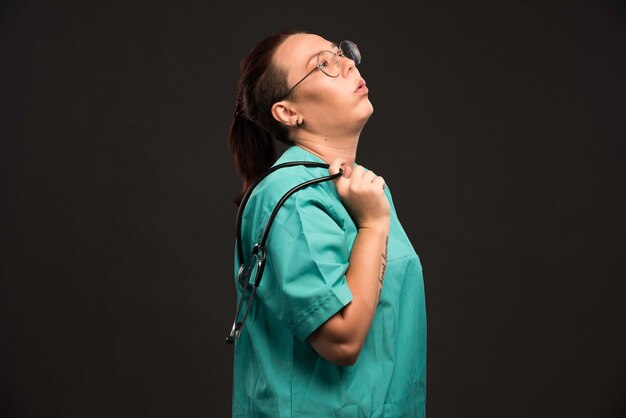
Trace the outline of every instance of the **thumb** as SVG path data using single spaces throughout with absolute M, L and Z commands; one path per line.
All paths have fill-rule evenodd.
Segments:
M 329 172 L 332 176 L 333 175 L 339 172 L 341 166 L 346 164 L 346 161 L 340 158 L 335 158 L 331 163 L 329 166 Z
M 352 171 L 345 160 L 338 158 L 332 161 L 329 167 L 329 174 L 337 174 L 341 168 L 343 171 L 343 175 L 340 176 L 333 181 L 338 192 L 341 197 L 346 191 L 350 184 L 349 177 Z
M 338 173 L 341 168 L 343 172 L 342 177 L 346 179 L 350 178 L 352 171 L 352 167 L 347 164 L 347 161 L 340 158 L 335 158 L 329 166 L 329 171 L 330 175 Z

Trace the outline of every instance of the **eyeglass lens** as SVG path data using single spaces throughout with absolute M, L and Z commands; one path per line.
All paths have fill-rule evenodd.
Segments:
M 344 56 L 354 61 L 355 65 L 359 65 L 361 62 L 361 54 L 356 44 L 348 40 L 343 40 L 339 45 L 339 49 L 342 51 Z
M 322 72 L 331 77 L 337 77 L 341 71 L 341 67 L 339 57 L 340 56 L 350 59 L 357 65 L 361 63 L 361 55 L 356 45 L 350 41 L 342 41 L 339 45 L 339 52 L 336 54 L 330 51 L 322 51 L 318 56 L 318 66 Z

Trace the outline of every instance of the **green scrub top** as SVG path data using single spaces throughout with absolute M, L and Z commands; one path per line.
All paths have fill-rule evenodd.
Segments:
M 292 195 L 279 210 L 268 237 L 266 266 L 240 338 L 235 343 L 232 415 L 236 417 L 404 417 L 425 417 L 426 378 L 426 313 L 421 263 L 397 217 L 388 186 L 385 191 L 391 205 L 391 217 L 387 265 L 382 293 L 370 330 L 356 363 L 351 366 L 337 366 L 321 357 L 307 342 L 307 336 L 352 300 L 345 276 L 357 230 L 356 225 L 341 202 L 333 182 L 329 181 L 305 188 Z M 328 175 L 328 169 L 297 166 L 277 170 L 260 183 L 253 192 L 244 211 L 242 222 L 242 240 L 246 261 L 254 244 L 260 241 L 267 220 L 277 202 L 289 189 L 307 180 Z M 299 146 L 292 146 L 285 151 L 276 164 L 295 160 L 324 162 Z M 240 293 L 236 278 L 240 263 L 235 250 L 235 285 Z

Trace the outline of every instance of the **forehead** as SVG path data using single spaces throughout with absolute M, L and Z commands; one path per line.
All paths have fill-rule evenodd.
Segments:
M 312 57 L 313 59 L 321 50 L 328 49 L 333 50 L 334 44 L 318 35 L 312 34 L 295 34 L 288 37 L 277 49 L 273 58 L 276 64 L 289 72 L 293 70 L 306 67 Z

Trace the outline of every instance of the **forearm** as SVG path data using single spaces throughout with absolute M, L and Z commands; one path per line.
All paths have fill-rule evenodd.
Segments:
M 315 350 L 330 361 L 340 365 L 349 365 L 354 363 L 359 354 L 371 326 L 382 289 L 387 262 L 387 247 L 389 232 L 389 228 L 388 224 L 360 228 L 353 246 L 346 276 L 347 283 L 353 296 L 352 301 L 320 327 L 309 337 L 309 341 Z
M 353 301 L 341 310 L 340 314 L 345 324 L 346 329 L 351 331 L 350 339 L 355 340 L 362 344 L 366 337 L 373 319 L 382 289 L 387 262 L 387 248 L 389 229 L 388 225 L 384 227 L 380 226 L 361 228 L 355 240 L 351 254 L 349 267 L 346 273 L 347 282 L 353 296 Z

